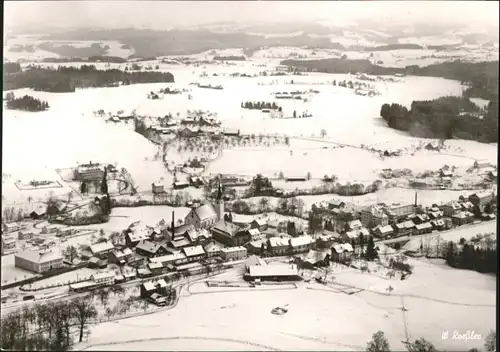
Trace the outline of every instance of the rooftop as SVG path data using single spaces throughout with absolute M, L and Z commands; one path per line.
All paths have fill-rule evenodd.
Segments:
M 232 237 L 240 230 L 240 227 L 232 223 L 223 220 L 219 220 L 212 228 L 212 231 L 222 232 Z
M 228 253 L 242 251 L 246 251 L 246 248 L 241 246 L 237 246 L 239 247 L 230 247 L 222 248 L 221 251 L 225 253 Z
M 308 245 L 312 243 L 314 243 L 314 239 L 310 236 L 308 235 L 304 235 L 306 236 L 301 236 L 293 238 L 290 239 L 291 243 L 291 244 L 293 247 L 298 246 Z
M 254 277 L 259 277 L 280 276 L 298 276 L 298 271 L 296 266 L 292 266 L 288 264 L 277 264 L 275 265 L 250 265 L 248 268 L 249 272 L 249 276 Z
M 103 242 L 95 244 L 94 244 L 90 246 L 92 253 L 99 253 L 104 251 L 111 250 L 115 247 L 114 246 L 111 242 Z
M 184 253 L 186 256 L 187 257 L 196 256 L 205 254 L 205 252 L 202 246 L 200 245 L 196 246 L 187 247 L 183 248 Z
M 353 252 L 353 249 L 351 244 L 347 243 L 343 244 L 336 244 L 331 247 L 331 248 L 335 250 L 336 253 L 351 252 Z
M 205 204 L 193 210 L 200 220 L 200 221 L 204 221 L 211 218 L 216 217 L 217 215 L 214 208 L 211 204 Z
M 35 251 L 27 250 L 25 251 L 19 252 L 15 254 L 15 257 L 21 258 L 35 263 L 41 264 L 56 260 L 63 260 L 62 256 L 58 253 L 51 251 Z
M 113 278 L 115 277 L 115 273 L 111 271 L 106 271 L 98 273 L 92 275 L 92 277 L 94 280 L 95 281 L 99 279 L 109 278 Z

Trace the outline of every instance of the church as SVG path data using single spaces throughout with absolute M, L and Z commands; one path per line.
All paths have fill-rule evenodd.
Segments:
M 189 212 L 185 218 L 184 223 L 185 225 L 192 224 L 196 228 L 207 228 L 211 227 L 224 217 L 224 205 L 222 187 L 220 182 L 219 182 L 216 200 L 215 205 L 208 203 L 193 209 Z

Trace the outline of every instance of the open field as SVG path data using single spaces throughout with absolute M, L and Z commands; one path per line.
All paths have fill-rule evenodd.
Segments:
M 415 267 L 414 273 L 405 282 L 398 279 L 389 280 L 354 270 L 345 270 L 341 273 L 335 273 L 335 283 L 342 285 L 352 285 L 366 290 L 352 295 L 336 292 L 328 287 L 317 284 L 301 284 L 298 289 L 283 290 L 206 293 L 183 297 L 175 309 L 116 322 L 100 324 L 93 328 L 89 343 L 93 349 L 108 350 L 151 347 L 146 341 L 156 340 L 151 348 L 163 348 L 186 350 L 192 349 L 195 343 L 205 339 L 213 349 L 226 348 L 230 350 L 240 349 L 236 344 L 246 343 L 250 349 L 269 349 L 363 350 L 372 333 L 382 329 L 388 338 L 392 349 L 403 349 L 401 341 L 408 337 L 415 339 L 423 336 L 434 344 L 439 349 L 463 350 L 482 346 L 485 341 L 468 341 L 465 347 L 463 341 L 440 339 L 443 330 L 474 331 L 484 337 L 495 324 L 495 277 L 470 271 L 451 269 L 441 264 L 410 259 L 410 264 Z M 274 316 L 269 312 L 273 307 L 288 305 L 288 313 L 282 316 Z M 384 292 L 389 283 L 395 289 L 390 296 Z M 141 331 L 141 338 L 136 340 L 130 337 L 133 332 Z M 404 318 L 400 309 L 403 305 L 407 310 Z M 323 303 L 311 306 L 310 301 Z M 469 316 L 466 321 L 460 317 Z M 194 319 L 185 319 L 191 315 Z M 165 323 L 170 327 L 165 330 Z

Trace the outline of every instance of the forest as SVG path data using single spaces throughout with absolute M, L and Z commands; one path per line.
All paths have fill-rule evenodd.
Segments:
M 498 102 L 489 102 L 485 114 L 466 97 L 442 97 L 437 99 L 429 101 L 413 101 L 410 110 L 403 106 L 398 104 L 382 104 L 380 116 L 387 122 L 389 127 L 399 130 L 406 131 L 417 137 L 447 139 L 457 138 L 477 141 L 485 143 L 494 143 L 498 142 Z
M 33 112 L 42 111 L 49 109 L 49 105 L 46 101 L 42 101 L 33 97 L 28 95 L 22 96 L 24 97 L 16 98 L 12 92 L 11 92 L 6 95 L 5 99 L 6 103 L 6 108 L 14 110 L 21 110 Z
M 4 83 L 3 90 L 10 90 L 24 88 L 30 88 L 36 91 L 57 92 L 74 92 L 76 88 L 104 87 L 142 83 L 170 83 L 174 82 L 174 78 L 173 74 L 153 71 L 142 72 L 126 72 L 116 69 L 99 70 L 93 65 L 83 65 L 79 68 L 73 67 L 64 67 L 60 66 L 56 69 L 52 69 L 39 67 L 31 67 L 21 71 L 17 70 L 18 66 L 9 65 L 7 71 L 4 63 L 4 72 L 10 72 L 12 73 L 4 75 Z

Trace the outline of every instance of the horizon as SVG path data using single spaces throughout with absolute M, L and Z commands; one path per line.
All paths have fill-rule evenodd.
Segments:
M 4 2 L 4 28 L 8 30 L 39 29 L 54 27 L 62 29 L 90 28 L 97 27 L 105 29 L 130 28 L 144 27 L 156 30 L 209 25 L 220 23 L 233 23 L 247 25 L 263 23 L 301 22 L 340 26 L 355 21 L 367 20 L 384 24 L 395 24 L 399 23 L 459 24 L 466 18 L 469 26 L 498 26 L 499 2 L 447 1 L 426 2 L 418 1 L 398 2 L 388 1 L 366 2 L 312 2 L 297 1 L 291 2 L 255 1 L 189 1 L 175 1 L 167 2 L 145 1 L 138 2 L 104 1 L 71 2 L 49 1 L 11 2 Z

